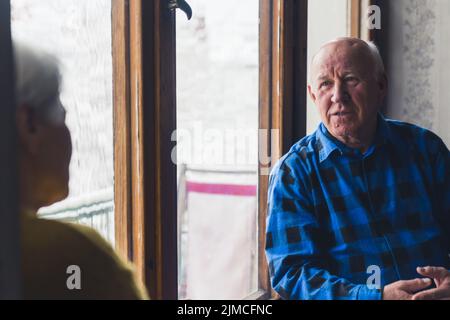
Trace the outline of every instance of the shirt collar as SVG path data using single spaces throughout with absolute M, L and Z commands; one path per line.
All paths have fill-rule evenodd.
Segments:
M 319 159 L 321 163 L 328 158 L 333 152 L 338 152 L 342 155 L 347 154 L 353 155 L 356 154 L 360 154 L 359 151 L 349 147 L 332 136 L 327 129 L 323 123 L 320 123 L 319 127 L 316 131 L 316 150 L 319 154 Z M 379 147 L 391 141 L 391 133 L 387 122 L 383 116 L 378 112 L 377 119 L 377 129 L 375 134 L 374 141 L 369 149 L 369 150 L 374 147 Z

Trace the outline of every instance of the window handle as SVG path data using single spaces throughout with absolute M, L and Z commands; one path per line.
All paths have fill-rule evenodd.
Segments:
M 190 20 L 192 16 L 192 9 L 188 3 L 184 0 L 169 0 L 169 9 L 174 10 L 178 8 L 182 10 L 186 15 L 188 20 Z

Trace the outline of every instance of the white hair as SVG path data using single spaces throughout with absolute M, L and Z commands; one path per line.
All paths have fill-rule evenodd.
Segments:
M 64 112 L 59 99 L 61 78 L 58 63 L 56 58 L 44 52 L 36 50 L 19 43 L 14 43 L 15 80 L 16 98 L 16 103 L 18 107 L 27 106 L 35 111 L 36 115 L 46 120 L 58 123 L 64 120 Z

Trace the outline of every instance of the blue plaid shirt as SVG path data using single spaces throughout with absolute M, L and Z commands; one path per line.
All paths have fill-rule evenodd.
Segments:
M 429 265 L 449 268 L 450 228 L 450 158 L 449 151 L 441 139 L 429 131 L 407 123 L 385 119 L 379 114 L 376 135 L 373 144 L 365 154 L 346 146 L 331 136 L 322 123 L 315 132 L 296 143 L 287 154 L 280 159 L 273 169 L 269 181 L 266 251 L 273 288 L 285 299 L 381 299 L 383 286 L 396 281 L 417 278 L 416 267 Z M 367 281 L 373 271 L 368 266 L 379 266 L 381 281 L 379 289 L 367 286 Z

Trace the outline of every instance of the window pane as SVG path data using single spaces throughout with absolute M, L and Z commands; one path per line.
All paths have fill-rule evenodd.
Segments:
M 73 149 L 70 171 L 69 198 L 48 208 L 43 208 L 38 213 L 44 217 L 79 222 L 93 227 L 114 244 L 113 172 L 112 92 L 111 16 L 111 0 L 12 0 L 12 30 L 14 40 L 42 49 L 55 55 L 60 60 L 63 79 L 61 99 L 67 111 L 66 123 L 71 132 Z
M 241 299 L 257 290 L 257 223 L 258 83 L 258 25 L 259 13 L 258 0 L 189 0 L 195 14 L 190 22 L 182 12 L 177 12 L 177 155 L 179 183 L 179 297 L 183 299 Z

